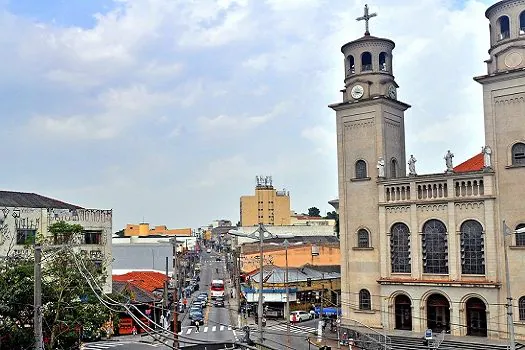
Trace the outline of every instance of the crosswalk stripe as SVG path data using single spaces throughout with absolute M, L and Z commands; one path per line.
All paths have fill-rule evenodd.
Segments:
M 189 335 L 191 332 L 191 328 L 189 328 L 186 333 L 186 335 Z
M 222 324 L 220 327 L 220 331 L 224 331 L 225 328 Z
M 208 330 L 208 327 L 206 327 L 208 326 L 204 327 L 204 332 L 205 334 Z
M 216 330 L 216 326 L 213 326 L 212 328 L 212 332 L 215 332 Z
M 232 330 L 232 326 L 230 324 L 228 327 L 228 330 Z

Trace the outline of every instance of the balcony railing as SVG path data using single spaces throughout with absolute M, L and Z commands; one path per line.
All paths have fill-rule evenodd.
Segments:
M 399 202 L 406 202 L 415 200 L 422 201 L 430 201 L 463 198 L 474 198 L 489 195 L 494 192 L 490 188 L 486 188 L 487 185 L 482 176 L 474 177 L 457 176 L 456 178 L 433 181 L 428 178 L 415 179 L 411 181 L 402 182 L 397 180 L 393 180 L 394 183 L 384 183 L 384 201 L 388 203 Z
M 87 231 L 80 234 L 61 234 L 55 235 L 50 238 L 53 244 L 62 244 L 85 245 L 99 245 L 104 244 L 104 241 L 102 231 Z

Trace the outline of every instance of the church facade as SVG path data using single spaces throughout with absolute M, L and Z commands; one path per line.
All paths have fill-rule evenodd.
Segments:
M 435 332 L 446 331 L 453 335 L 507 338 L 507 310 L 508 294 L 512 297 L 512 316 L 517 339 L 525 339 L 525 233 L 521 232 L 525 222 L 525 0 L 504 0 L 492 5 L 486 12 L 490 27 L 490 44 L 487 74 L 474 78 L 483 88 L 485 143 L 482 152 L 456 167 L 452 165 L 453 155 L 450 151 L 444 156 L 444 173 L 420 175 L 416 171 L 416 158 L 405 154 L 404 112 L 411 106 L 397 99 L 397 85 L 394 78 L 392 54 L 396 43 L 388 39 L 375 37 L 368 32 L 368 19 L 372 17 L 365 7 L 366 32 L 364 36 L 343 45 L 345 76 L 342 102 L 329 106 L 336 111 L 340 221 L 343 325 L 361 324 L 388 331 L 402 330 L 420 332 L 431 329 Z M 510 283 L 506 282 L 505 253 L 508 254 Z

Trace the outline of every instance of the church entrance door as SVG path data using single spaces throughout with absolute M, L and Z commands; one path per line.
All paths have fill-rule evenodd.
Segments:
M 411 301 L 409 297 L 405 295 L 401 294 L 396 297 L 394 302 L 395 304 L 395 329 L 406 330 L 412 330 Z
M 487 336 L 487 327 L 486 306 L 484 302 L 478 298 L 469 298 L 466 303 L 466 313 L 467 331 L 467 335 L 474 336 Z
M 450 328 L 450 306 L 448 301 L 443 295 L 439 294 L 433 294 L 428 297 L 427 303 L 427 328 L 432 329 L 434 333 L 439 333 L 444 330 L 449 332 Z

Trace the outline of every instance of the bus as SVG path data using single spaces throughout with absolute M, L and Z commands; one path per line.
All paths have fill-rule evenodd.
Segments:
M 211 287 L 211 298 L 214 299 L 217 297 L 223 297 L 223 299 L 225 294 L 224 289 L 225 291 L 224 281 L 222 280 L 212 280 Z

